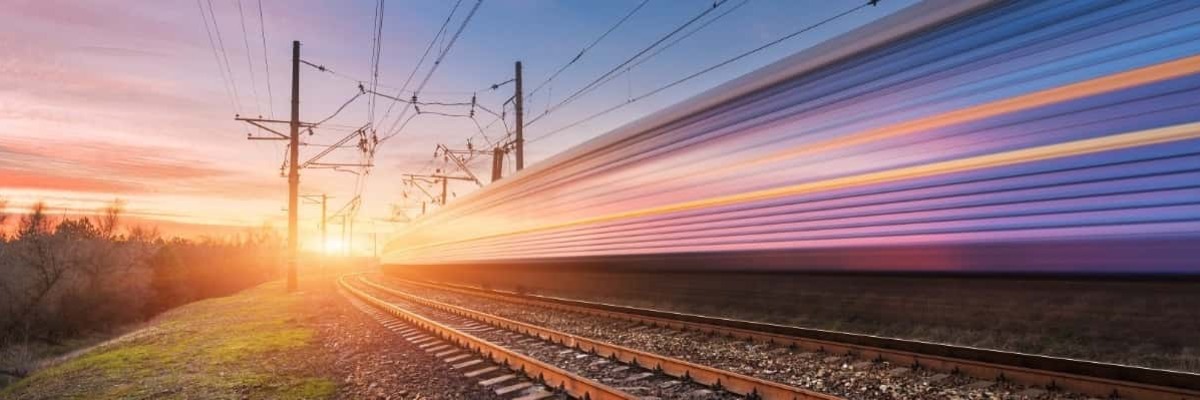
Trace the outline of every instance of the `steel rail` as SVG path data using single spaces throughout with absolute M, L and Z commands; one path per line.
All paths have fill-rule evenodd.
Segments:
M 425 317 L 396 306 L 356 288 L 346 281 L 347 274 L 339 277 L 339 283 L 344 289 L 365 302 L 432 334 L 456 345 L 477 353 L 487 359 L 538 380 L 577 399 L 594 400 L 633 400 L 637 397 L 603 384 L 571 373 L 527 356 L 512 351 L 464 332 L 457 330 Z
M 538 337 L 542 339 L 590 353 L 661 372 L 665 374 L 756 399 L 771 400 L 837 400 L 842 398 L 834 396 L 693 363 L 669 357 L 590 339 L 539 326 L 509 319 L 409 294 L 359 277 L 360 281 L 367 285 L 390 294 L 440 310 L 486 323 L 500 328 Z
M 686 331 L 696 331 L 835 354 L 846 354 L 863 359 L 887 361 L 898 364 L 962 374 L 982 379 L 992 379 L 1089 395 L 1138 400 L 1200 400 L 1200 374 L 994 350 L 771 324 L 568 299 L 504 292 L 446 283 L 432 283 L 402 278 L 404 282 L 425 287 L 641 323 Z

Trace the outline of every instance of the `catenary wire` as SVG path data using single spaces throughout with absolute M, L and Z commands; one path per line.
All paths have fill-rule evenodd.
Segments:
M 559 128 L 527 141 L 527 143 L 532 143 L 574 127 L 633 103 L 656 94 L 699 76 L 749 56 L 770 47 L 855 12 L 871 5 L 871 3 L 865 3 L 783 36 L 760 46 L 681 78 L 659 87 L 629 100 L 588 116 L 580 120 Z

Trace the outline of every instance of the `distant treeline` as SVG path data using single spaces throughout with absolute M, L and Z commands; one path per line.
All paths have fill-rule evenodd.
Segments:
M 155 229 L 119 227 L 123 204 L 115 201 L 94 217 L 53 217 L 42 203 L 35 204 L 29 212 L 18 216 L 4 213 L 4 203 L 0 200 L 0 227 L 8 217 L 17 219 L 15 233 L 0 233 L 0 348 L 34 342 L 53 344 L 72 338 L 142 321 L 170 308 L 203 298 L 226 295 L 276 277 L 280 258 L 281 239 L 270 229 L 255 230 L 235 239 L 163 239 Z

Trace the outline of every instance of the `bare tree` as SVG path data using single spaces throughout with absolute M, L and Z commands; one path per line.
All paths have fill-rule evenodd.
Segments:
M 32 366 L 29 349 L 55 343 L 62 339 L 100 332 L 138 321 L 175 306 L 203 298 L 230 294 L 278 276 L 272 269 L 278 264 L 282 241 L 273 230 L 265 229 L 250 233 L 245 241 L 162 239 L 156 227 L 120 227 L 125 203 L 118 198 L 90 217 L 50 216 L 44 203 L 35 203 L 28 213 L 21 214 L 12 233 L 0 232 L 0 292 L 0 374 L 21 375 Z M 0 224 L 10 217 L 5 212 L 7 203 L 0 198 Z
M 7 213 L 7 209 L 8 199 L 4 198 L 0 198 L 0 243 L 7 242 L 6 225 L 7 219 L 9 216 Z M 3 253 L 0 253 L 0 257 L 3 257 Z M 1 246 L 0 251 L 3 251 Z
M 102 209 L 102 213 L 97 219 L 96 225 L 102 237 L 108 239 L 115 238 L 118 227 L 120 216 L 124 211 L 125 205 L 125 201 L 118 198 L 113 200 L 109 205 Z
M 28 269 L 28 274 L 14 274 L 14 276 L 27 276 L 26 284 L 7 288 L 11 300 L 9 318 L 4 328 L 6 334 L 10 336 L 20 335 L 29 336 L 32 326 L 42 319 L 38 314 L 48 296 L 64 277 L 70 265 L 55 251 L 51 217 L 46 214 L 46 206 L 42 201 L 33 205 L 29 213 L 21 217 L 16 234 L 17 247 L 14 248 L 18 266 Z M 54 343 L 50 336 L 39 336 L 35 338 Z

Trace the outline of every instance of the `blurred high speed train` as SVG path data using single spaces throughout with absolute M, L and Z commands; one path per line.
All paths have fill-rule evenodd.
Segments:
M 395 265 L 490 264 L 703 269 L 841 271 L 909 271 L 1200 274 L 1200 1 L 926 1 L 594 139 L 474 193 L 414 222 L 387 243 L 384 262 Z

